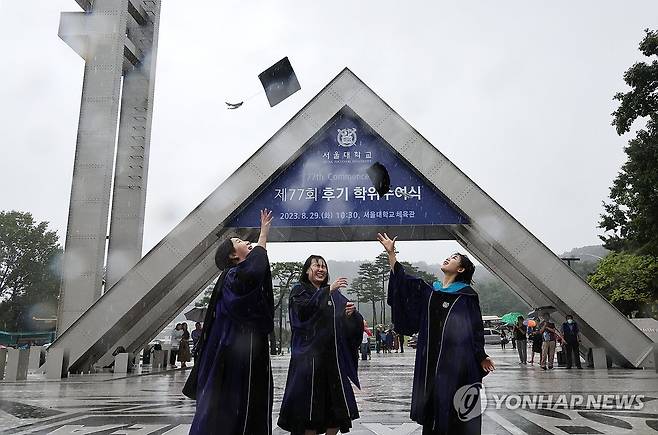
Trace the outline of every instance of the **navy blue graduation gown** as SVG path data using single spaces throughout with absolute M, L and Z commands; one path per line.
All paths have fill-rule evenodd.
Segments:
M 479 434 L 481 430 L 481 415 L 464 423 L 459 419 L 453 404 L 454 393 L 462 386 L 480 382 L 485 374 L 480 364 L 487 356 L 484 350 L 484 334 L 478 295 L 469 285 L 453 294 L 440 294 L 422 279 L 406 274 L 403 266 L 398 261 L 390 275 L 387 302 L 392 310 L 392 319 L 396 331 L 401 334 L 410 335 L 418 333 L 411 407 L 411 419 L 439 433 L 462 434 Z M 446 317 L 437 322 L 438 311 L 430 311 L 431 297 L 444 297 L 450 306 Z M 430 325 L 441 324 L 443 328 L 440 334 L 430 332 Z M 433 356 L 437 361 L 428 361 Z
M 228 271 L 220 288 L 215 288 L 217 302 L 211 315 L 212 321 L 204 325 L 204 338 L 198 359 L 197 404 L 190 434 L 207 434 L 214 433 L 262 435 L 271 433 L 271 414 L 273 394 L 272 378 L 269 353 L 268 336 L 273 329 L 273 298 L 270 266 L 266 250 L 259 246 L 255 246 L 244 261 Z
M 293 287 L 289 300 L 289 316 L 292 328 L 291 348 L 292 352 L 285 391 L 282 402 L 278 425 L 284 429 L 295 433 L 304 429 L 315 429 L 324 433 L 325 415 L 330 411 L 323 408 L 323 395 L 332 393 L 323 390 L 335 388 L 333 392 L 341 413 L 348 422 L 342 421 L 338 426 L 347 431 L 351 425 L 350 421 L 359 417 L 357 406 L 350 381 L 360 388 L 357 372 L 358 364 L 358 352 L 363 334 L 363 317 L 356 311 L 350 317 L 344 314 L 348 299 L 338 291 L 330 293 L 328 285 L 319 289 L 307 283 L 299 283 Z M 336 379 L 321 382 L 322 373 L 328 372 Z

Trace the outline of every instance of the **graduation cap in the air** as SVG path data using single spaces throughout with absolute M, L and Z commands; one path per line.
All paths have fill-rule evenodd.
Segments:
M 390 177 L 388 172 L 385 166 L 378 162 L 373 163 L 366 171 L 372 183 L 380 197 L 384 196 L 390 189 Z
M 300 85 L 288 58 L 285 57 L 258 75 L 263 86 L 271 108 L 276 105 L 294 93 L 301 89 Z

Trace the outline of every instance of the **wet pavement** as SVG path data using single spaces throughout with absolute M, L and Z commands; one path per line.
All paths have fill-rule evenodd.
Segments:
M 519 365 L 514 350 L 488 349 L 498 367 L 497 371 L 484 379 L 487 403 L 483 418 L 482 434 L 658 434 L 658 374 L 652 371 L 612 369 L 608 371 L 582 370 L 558 368 L 543 372 L 538 366 Z M 63 381 L 47 381 L 38 375 L 30 375 L 28 381 L 0 383 L 0 434 L 168 434 L 187 434 L 194 411 L 194 403 L 180 393 L 188 372 L 180 369 L 132 376 L 105 374 L 73 376 Z M 409 420 L 409 414 L 414 352 L 409 350 L 403 354 L 374 354 L 370 361 L 360 361 L 361 391 L 355 389 L 361 415 L 350 433 L 357 435 L 373 434 L 386 435 L 420 434 L 422 428 Z M 285 385 L 288 357 L 274 357 L 272 362 L 275 386 L 273 421 L 275 425 Z M 620 401 L 628 400 L 625 406 L 615 406 Z M 285 433 L 276 428 L 274 434 Z

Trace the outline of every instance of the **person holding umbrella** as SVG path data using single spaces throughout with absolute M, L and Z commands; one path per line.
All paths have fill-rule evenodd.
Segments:
M 517 349 L 519 356 L 520 364 L 527 364 L 527 327 L 524 323 L 524 319 L 523 316 L 518 316 L 517 323 L 514 324 L 513 329 L 514 336 L 517 344 Z

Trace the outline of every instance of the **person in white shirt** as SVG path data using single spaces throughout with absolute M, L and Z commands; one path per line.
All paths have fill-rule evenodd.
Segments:
M 370 358 L 369 337 L 372 336 L 372 332 L 368 327 L 367 321 L 364 320 L 362 341 L 361 344 L 361 350 L 362 360 L 366 360 Z
M 183 334 L 182 324 L 178 323 L 175 328 L 172 332 L 170 342 L 171 340 L 171 345 L 169 363 L 172 366 L 176 367 L 176 358 L 179 350 L 180 344 Z

